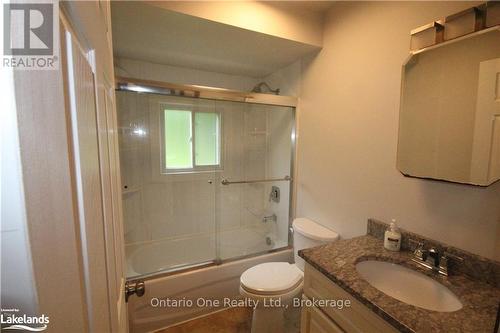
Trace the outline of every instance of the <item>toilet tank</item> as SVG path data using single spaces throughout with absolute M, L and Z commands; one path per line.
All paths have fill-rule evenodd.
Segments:
M 292 224 L 293 230 L 293 237 L 294 257 L 296 266 L 303 271 L 305 263 L 303 259 L 298 256 L 298 251 L 302 249 L 314 247 L 337 240 L 339 237 L 338 233 L 319 224 L 307 218 L 296 218 Z

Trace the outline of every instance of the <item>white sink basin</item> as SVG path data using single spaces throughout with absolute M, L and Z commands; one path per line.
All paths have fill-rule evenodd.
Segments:
M 405 303 L 430 310 L 444 312 L 452 312 L 461 309 L 462 305 L 459 299 L 446 287 L 438 282 L 427 276 L 418 272 L 393 263 L 369 260 L 360 262 L 356 266 L 358 273 L 371 285 L 386 294 Z

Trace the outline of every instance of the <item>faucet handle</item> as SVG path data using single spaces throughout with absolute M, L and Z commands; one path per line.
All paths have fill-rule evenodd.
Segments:
M 458 262 L 463 262 L 464 260 L 464 258 L 460 257 L 449 252 L 445 251 L 443 254 L 442 258 L 448 258 Z
M 439 263 L 439 272 L 447 277 L 449 273 L 448 270 L 448 263 L 449 259 L 451 259 L 458 262 L 463 262 L 464 260 L 463 258 L 455 255 L 446 251 L 445 251 L 441 257 Z
M 414 256 L 422 260 L 424 256 L 424 252 L 423 247 L 424 249 L 424 243 L 410 238 L 409 241 L 409 243 L 415 244 L 413 251 Z
M 415 245 L 415 249 L 420 248 L 418 247 L 423 248 L 424 243 L 420 241 L 410 238 L 408 238 L 408 242 Z
M 439 264 L 439 272 L 444 275 L 447 276 L 448 276 L 448 256 L 447 258 L 444 254 L 440 259 Z

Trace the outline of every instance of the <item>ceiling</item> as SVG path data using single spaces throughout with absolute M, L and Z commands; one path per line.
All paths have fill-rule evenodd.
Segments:
M 140 60 L 163 64 L 192 68 L 223 73 L 256 77 L 263 77 L 273 72 L 292 63 L 305 55 L 319 49 L 314 46 L 236 27 L 160 8 L 139 2 L 112 1 L 112 12 L 113 42 L 115 56 Z M 321 10 L 325 8 L 325 3 L 312 2 L 318 5 L 309 6 L 307 10 Z M 305 6 L 298 1 L 296 6 Z

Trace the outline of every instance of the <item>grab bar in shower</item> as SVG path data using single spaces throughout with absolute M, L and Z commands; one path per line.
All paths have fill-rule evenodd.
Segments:
M 262 180 L 258 180 L 238 181 L 230 181 L 226 179 L 222 179 L 221 183 L 222 185 L 241 184 L 263 183 L 266 182 L 286 181 L 291 181 L 292 179 L 289 175 L 286 176 L 282 178 L 266 179 Z

